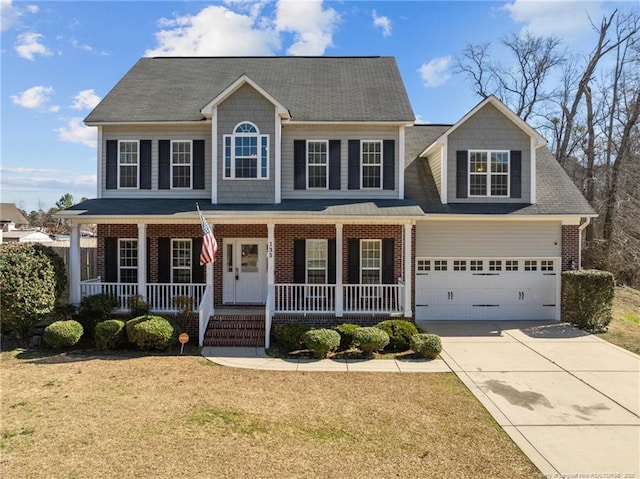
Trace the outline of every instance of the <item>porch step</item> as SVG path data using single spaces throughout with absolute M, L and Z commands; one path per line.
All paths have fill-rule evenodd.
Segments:
M 215 315 L 210 318 L 204 340 L 204 346 L 233 347 L 257 347 L 264 346 L 265 334 L 265 319 L 264 314 L 258 315 L 253 314 L 249 315 L 223 314 Z

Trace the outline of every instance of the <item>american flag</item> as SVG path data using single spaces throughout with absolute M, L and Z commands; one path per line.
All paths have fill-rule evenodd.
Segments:
M 201 266 L 206 264 L 215 262 L 215 258 L 218 248 L 217 242 L 213 234 L 210 226 L 201 212 L 198 205 L 197 206 L 198 212 L 201 220 L 203 232 L 203 240 L 200 261 Z

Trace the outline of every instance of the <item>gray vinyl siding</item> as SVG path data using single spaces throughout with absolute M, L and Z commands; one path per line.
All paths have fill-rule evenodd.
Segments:
M 189 125 L 171 124 L 166 126 L 162 125 L 128 126 L 103 126 L 102 147 L 102 154 L 99 160 L 99 166 L 101 173 L 101 190 L 103 198 L 127 198 L 131 197 L 146 198 L 164 198 L 168 197 L 185 198 L 211 197 L 211 123 L 202 121 L 202 125 Z M 190 189 L 158 189 L 158 140 L 204 140 L 205 148 L 205 188 L 196 190 Z M 106 189 L 106 140 L 151 140 L 152 147 L 151 152 L 151 189 Z
M 554 257 L 561 256 L 561 223 L 553 221 L 452 221 L 428 220 L 430 221 L 418 221 L 416 225 L 416 257 L 532 257 L 537 256 Z
M 442 167 L 441 163 L 442 153 L 440 147 L 436 152 L 429 155 L 428 160 L 435 184 L 439 194 L 441 195 L 442 183 Z
M 399 128 L 394 126 L 386 126 L 366 125 L 362 126 L 318 125 L 284 125 L 282 131 L 282 145 L 281 149 L 282 165 L 281 173 L 282 199 L 323 198 L 333 198 L 337 197 L 359 199 L 391 199 L 399 197 L 398 190 L 400 173 L 399 166 L 402 162 L 399 153 Z M 341 154 L 341 190 L 323 190 L 319 189 L 299 190 L 294 190 L 294 157 L 293 152 L 294 140 L 340 140 Z M 395 179 L 394 190 L 375 189 L 355 190 L 348 190 L 348 140 L 395 140 Z
M 257 91 L 249 85 L 244 85 L 235 92 L 218 107 L 218 160 L 217 203 L 275 203 L 275 107 Z M 224 135 L 232 134 L 235 127 L 243 121 L 252 122 L 258 129 L 260 134 L 269 134 L 269 179 L 224 179 Z
M 492 105 L 487 104 L 448 136 L 448 202 L 481 203 L 529 203 L 531 196 L 531 168 L 530 137 Z M 456 152 L 460 150 L 518 150 L 522 151 L 521 190 L 521 198 L 495 197 L 480 197 L 456 198 Z

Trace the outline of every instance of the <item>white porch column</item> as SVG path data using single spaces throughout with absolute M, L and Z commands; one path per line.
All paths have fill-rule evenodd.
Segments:
M 404 317 L 412 317 L 412 283 L 413 279 L 412 274 L 412 224 L 404 224 L 404 280 L 405 284 L 404 295 Z
M 146 235 L 147 225 L 143 223 L 137 224 L 138 230 L 138 246 L 137 253 L 138 251 L 137 274 L 138 280 L 137 284 L 138 288 L 138 295 L 142 297 L 143 301 L 146 301 L 147 297 L 147 233 Z
M 81 296 L 80 285 L 81 280 L 80 259 L 80 225 L 72 222 L 71 226 L 69 264 L 70 299 L 70 303 L 76 305 L 80 303 Z
M 275 283 L 275 259 L 274 255 L 275 239 L 275 224 L 267 224 L 268 233 L 267 250 L 267 284 L 268 288 L 272 288 Z
M 344 292 L 343 289 L 343 224 L 336 224 L 336 268 L 335 301 L 335 313 L 337 318 L 343 317 Z

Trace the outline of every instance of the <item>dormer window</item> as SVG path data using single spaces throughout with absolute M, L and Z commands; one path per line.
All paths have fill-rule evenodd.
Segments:
M 469 196 L 473 197 L 483 196 L 487 197 L 509 197 L 509 179 L 510 155 L 509 151 L 471 150 L 468 152 Z
M 233 135 L 224 135 L 224 179 L 267 179 L 269 167 L 269 136 L 260 134 L 258 128 L 252 122 L 241 122 L 234 128 Z

